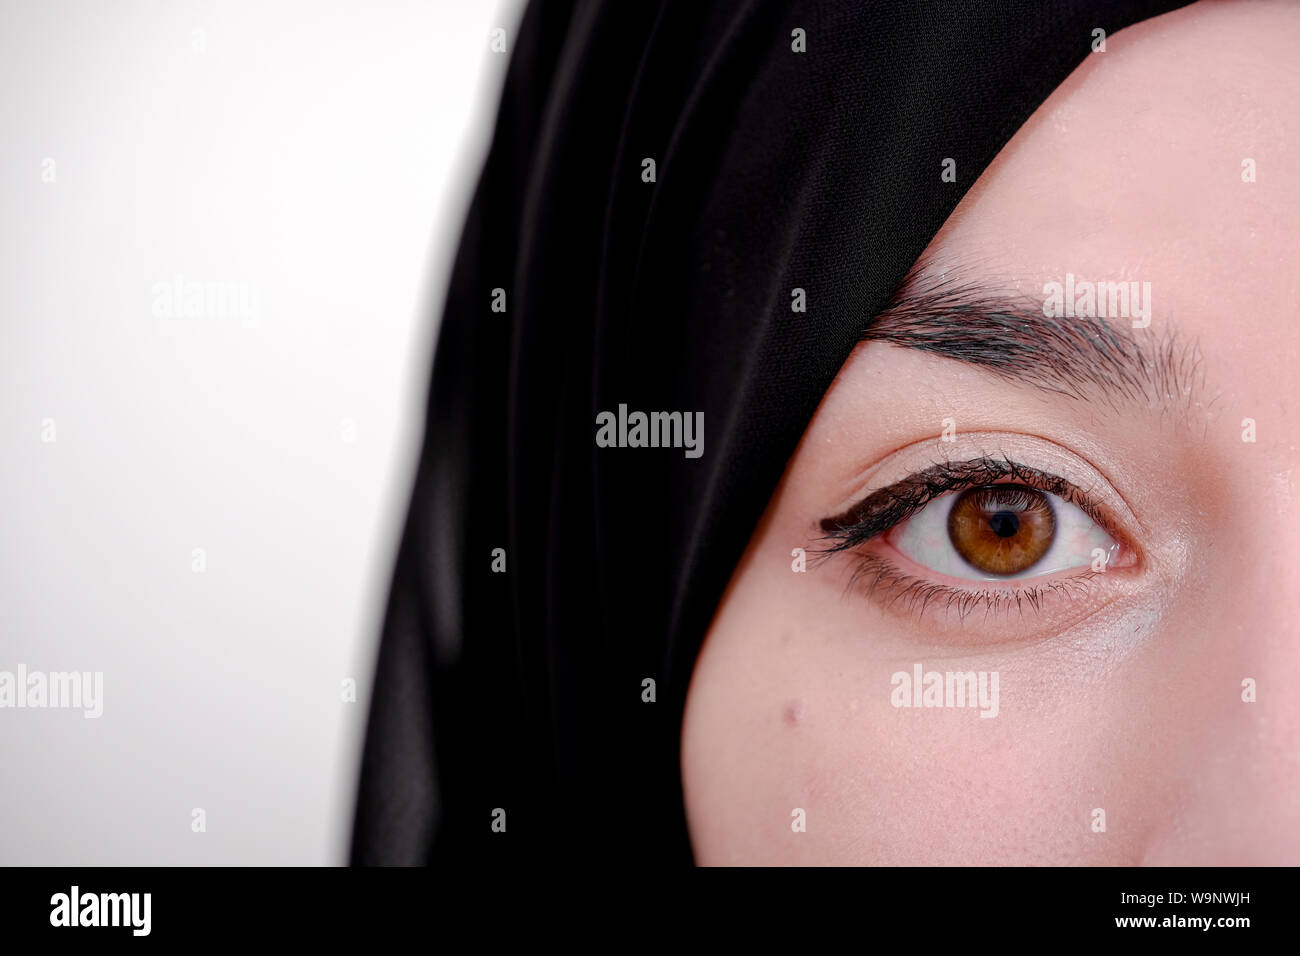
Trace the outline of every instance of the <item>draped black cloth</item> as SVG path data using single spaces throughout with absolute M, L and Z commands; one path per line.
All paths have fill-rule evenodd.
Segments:
M 1184 3 L 1112 0 L 967 2 L 532 0 L 515 35 L 493 141 L 463 233 L 439 332 L 422 449 L 383 628 L 363 756 L 352 852 L 353 864 L 552 862 L 691 863 L 678 764 L 681 717 L 692 666 L 723 590 L 817 404 L 863 332 L 972 183 L 1053 88 L 1091 53 L 1094 28 L 1112 32 Z M 627 410 L 704 412 L 704 451 L 695 459 L 679 448 L 597 447 L 596 416 Z M 806 312 L 793 310 L 793 289 L 804 289 Z M 955 183 L 942 177 L 946 159 L 955 161 Z

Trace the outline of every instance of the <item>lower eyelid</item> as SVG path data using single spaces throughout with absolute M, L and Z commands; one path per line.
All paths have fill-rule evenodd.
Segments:
M 1087 598 L 1097 583 L 1091 573 L 1048 576 L 1031 584 L 1021 582 L 1013 586 L 1000 586 L 993 582 L 977 582 L 980 587 L 969 587 L 921 577 L 877 554 L 869 553 L 860 556 L 852 578 L 852 586 L 887 609 L 924 615 L 928 613 L 951 614 L 963 623 L 969 614 L 977 612 L 987 615 L 1042 612 L 1058 602 Z
M 867 544 L 859 556 L 865 556 L 874 552 L 879 559 L 892 563 L 900 572 L 926 582 L 965 591 L 1020 590 L 1046 585 L 1053 581 L 1082 577 L 1098 577 L 1101 573 L 1092 571 L 1090 566 L 1082 565 L 1042 574 L 1011 578 L 959 578 L 925 567 L 898 550 L 889 539 L 895 529 Z
M 1121 572 L 1104 575 L 1084 570 L 1007 583 L 967 581 L 972 587 L 921 577 L 873 549 L 852 553 L 856 560 L 847 589 L 864 597 L 884 611 L 945 628 L 928 636 L 943 645 L 1004 645 L 1051 638 L 1101 612 L 1131 591 L 1126 585 L 1132 576 Z M 988 631 L 997 621 L 1013 621 L 1026 618 L 1026 623 L 1009 631 L 1003 623 Z

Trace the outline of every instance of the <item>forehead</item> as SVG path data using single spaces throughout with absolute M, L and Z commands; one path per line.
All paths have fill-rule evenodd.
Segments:
M 1106 53 L 1093 53 L 1017 134 L 970 192 L 929 249 L 935 262 L 960 262 L 963 271 L 1041 297 L 1043 284 L 1072 274 L 1083 280 L 1150 282 L 1154 332 L 1170 322 L 1200 342 L 1212 365 L 1224 366 L 1228 380 L 1288 370 L 1300 341 L 1294 316 L 1300 292 L 1300 128 L 1300 4 L 1198 4 L 1108 36 Z

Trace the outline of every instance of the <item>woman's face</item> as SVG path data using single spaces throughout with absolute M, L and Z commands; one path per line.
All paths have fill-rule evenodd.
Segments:
M 718 610 L 692 677 L 682 737 L 683 789 L 698 863 L 1031 864 L 1297 864 L 1300 855 L 1300 523 L 1300 125 L 1300 6 L 1263 3 L 1199 4 L 1108 37 L 999 155 L 930 246 L 911 292 L 845 364 L 804 435 Z M 1105 319 L 1085 283 L 1102 284 Z

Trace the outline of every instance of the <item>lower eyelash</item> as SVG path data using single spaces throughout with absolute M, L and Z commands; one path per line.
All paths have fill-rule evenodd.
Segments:
M 1025 588 L 989 589 L 982 590 L 958 588 L 923 580 L 903 572 L 886 560 L 874 554 L 862 554 L 857 557 L 857 565 L 850 579 L 848 589 L 861 589 L 868 597 L 885 599 L 881 602 L 887 609 L 899 602 L 921 617 L 931 605 L 940 606 L 949 614 L 955 612 L 963 623 L 969 614 L 983 607 L 986 617 L 1013 612 L 1023 614 L 1027 608 L 1040 613 L 1045 599 L 1055 596 L 1071 599 L 1087 595 L 1091 589 L 1091 574 L 1051 581 Z

